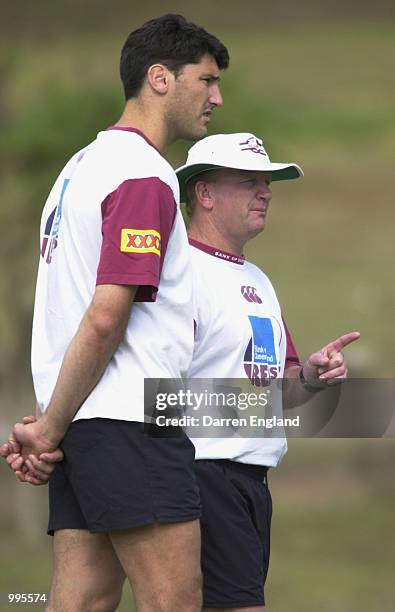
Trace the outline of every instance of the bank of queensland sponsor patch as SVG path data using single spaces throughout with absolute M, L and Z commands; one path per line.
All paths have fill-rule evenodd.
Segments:
M 147 253 L 154 253 L 160 257 L 161 252 L 160 250 L 161 244 L 161 237 L 160 233 L 153 229 L 144 230 L 127 228 L 122 228 L 121 233 L 120 252 Z
M 252 335 L 244 355 L 244 366 L 245 372 L 254 386 L 265 386 L 269 383 L 270 379 L 277 378 L 280 371 L 280 366 L 277 360 L 274 338 L 273 326 L 270 318 L 266 318 L 254 316 L 248 316 L 252 330 Z

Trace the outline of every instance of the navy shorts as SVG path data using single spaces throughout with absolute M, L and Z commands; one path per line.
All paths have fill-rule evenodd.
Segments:
M 172 428 L 164 438 L 163 427 L 149 426 L 150 436 L 145 425 L 141 423 L 101 418 L 74 421 L 70 426 L 61 444 L 65 457 L 56 467 L 49 481 L 49 521 L 48 532 L 51 536 L 57 529 L 86 529 L 93 533 L 127 529 L 155 523 L 185 522 L 197 519 L 201 516 L 200 499 L 194 468 L 194 446 L 181 429 Z
M 270 529 L 272 509 L 271 498 L 266 479 L 267 468 L 261 466 L 247 465 L 227 460 L 197 460 L 195 465 L 202 505 L 201 531 L 202 542 L 203 601 L 205 607 L 231 608 L 264 605 L 264 585 L 268 569 L 270 548 Z

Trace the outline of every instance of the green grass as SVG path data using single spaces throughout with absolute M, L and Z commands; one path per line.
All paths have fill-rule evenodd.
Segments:
M 392 612 L 395 593 L 395 586 L 392 578 L 395 559 L 393 543 L 393 523 L 395 496 L 393 473 L 395 447 L 392 440 L 347 441 L 325 440 L 292 440 L 289 452 L 280 468 L 268 475 L 274 506 L 271 560 L 266 590 L 268 609 L 274 612 L 287 612 L 291 609 L 313 612 L 318 609 L 330 612 Z M 34 490 L 31 494 L 24 492 L 19 501 L 27 506 L 26 512 L 35 527 L 34 536 L 25 525 L 24 531 L 15 531 L 15 516 L 10 515 L 1 525 L 2 555 L 0 563 L 0 592 L 48 592 L 51 570 L 50 538 L 43 535 L 46 520 L 45 491 Z M 126 584 L 120 612 L 133 611 L 130 589 Z M 10 501 L 10 479 L 6 477 L 4 491 Z M 12 607 L 0 606 L 0 612 L 8 611 Z
M 303 610 L 322 610 L 333 612 L 356 612 L 360 610 L 392 611 L 395 594 L 393 575 L 395 555 L 388 541 L 393 530 L 393 511 L 395 496 L 372 499 L 345 499 L 332 488 L 333 501 L 323 508 L 297 509 L 279 507 L 275 515 L 272 539 L 272 560 L 268 579 L 267 598 L 273 612 L 284 612 L 289 609 L 289 602 L 293 602 L 293 608 Z

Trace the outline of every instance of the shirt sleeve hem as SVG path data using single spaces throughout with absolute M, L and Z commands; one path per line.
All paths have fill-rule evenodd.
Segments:
M 302 365 L 298 358 L 287 358 L 285 362 L 284 370 L 289 368 L 290 367 L 300 366 Z
M 158 290 L 159 284 L 159 280 L 156 275 L 149 273 L 142 273 L 138 274 L 99 274 L 96 280 L 96 285 L 102 285 L 106 284 L 121 285 L 148 286 L 151 286 Z

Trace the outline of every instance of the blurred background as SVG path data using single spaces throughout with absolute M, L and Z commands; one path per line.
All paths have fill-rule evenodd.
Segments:
M 1 0 L 0 45 L 0 234 L 0 434 L 5 440 L 14 421 L 31 412 L 34 403 L 29 370 L 30 332 L 38 251 L 38 229 L 42 206 L 56 176 L 70 155 L 95 138 L 97 132 L 118 120 L 123 104 L 118 68 L 120 49 L 128 33 L 147 19 L 168 12 L 179 12 L 215 33 L 230 48 L 231 66 L 221 79 L 225 105 L 213 115 L 209 132 L 251 131 L 262 137 L 273 161 L 297 161 L 305 170 L 304 180 L 276 184 L 266 231 L 249 246 L 247 255 L 271 277 L 298 350 L 303 358 L 340 334 L 357 328 L 362 338 L 346 350 L 351 376 L 365 378 L 394 378 L 395 355 L 392 327 L 395 309 L 394 256 L 394 199 L 393 195 L 395 136 L 395 6 L 392 0 L 360 1 L 284 0 L 278 3 L 254 0 L 175 2 L 149 0 L 142 5 L 124 0 L 64 0 L 60 2 L 19 0 L 12 3 Z M 281 467 L 269 475 L 274 503 L 272 556 L 267 585 L 267 603 L 271 612 L 303 611 L 342 612 L 386 611 L 394 610 L 394 489 L 395 441 L 389 438 L 364 440 L 293 440 Z M 7 592 L 48 592 L 51 573 L 50 538 L 44 535 L 47 515 L 45 489 L 18 484 L 2 462 L 0 469 L 0 535 L 2 544 L 0 566 L 0 610 L 7 610 Z M 168 151 L 169 162 L 180 166 L 190 143 L 180 142 Z M 131 595 L 126 587 L 121 610 L 132 610 Z

